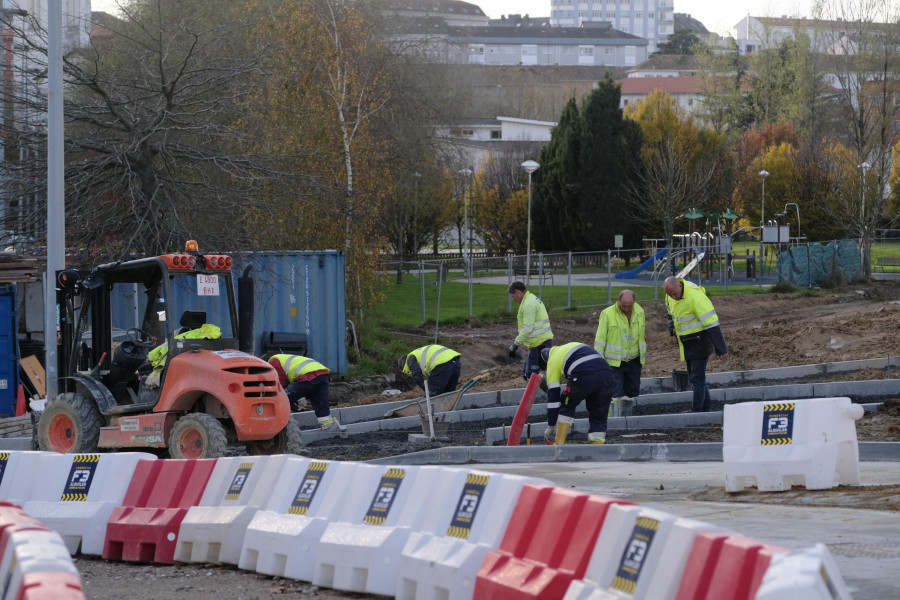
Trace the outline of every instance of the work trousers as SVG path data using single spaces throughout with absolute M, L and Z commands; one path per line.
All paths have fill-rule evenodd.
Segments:
M 685 360 L 690 383 L 693 389 L 692 406 L 692 412 L 707 412 L 711 410 L 711 399 L 706 380 L 706 374 L 705 374 L 708 358 L 702 358 Z
M 291 403 L 291 410 L 295 412 L 299 409 L 297 402 L 304 397 L 309 401 L 317 417 L 326 417 L 330 415 L 329 400 L 330 375 L 326 373 L 307 381 L 295 381 L 290 384 L 284 389 Z
M 599 371 L 595 371 L 570 378 L 567 384 L 570 390 L 568 396 L 561 396 L 560 417 L 567 417 L 574 420 L 576 409 L 582 400 L 585 400 L 589 421 L 589 428 L 588 433 L 607 432 L 609 406 L 612 400 L 612 394 L 615 388 L 615 377 L 612 370 L 603 369 Z

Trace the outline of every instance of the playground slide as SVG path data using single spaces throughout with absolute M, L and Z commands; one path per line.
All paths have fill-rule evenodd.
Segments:
M 652 266 L 655 262 L 663 257 L 667 252 L 667 246 L 657 251 L 656 255 L 652 256 L 637 267 L 628 271 L 615 274 L 615 278 L 625 279 L 629 279 L 633 278 L 641 272 Z

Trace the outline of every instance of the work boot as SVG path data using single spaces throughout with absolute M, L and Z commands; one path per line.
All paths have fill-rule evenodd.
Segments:
M 572 424 L 566 422 L 558 421 L 556 429 L 555 445 L 564 445 L 566 441 L 567 435 Z
M 593 432 L 588 434 L 588 439 L 590 444 L 605 444 L 605 432 Z
M 323 418 L 319 418 L 319 425 L 322 430 L 328 430 L 337 426 L 340 437 L 344 438 L 348 435 L 346 426 L 341 424 L 336 416 L 331 415 Z

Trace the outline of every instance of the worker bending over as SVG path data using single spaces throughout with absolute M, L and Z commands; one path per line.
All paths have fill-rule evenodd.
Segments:
M 561 445 L 565 443 L 569 431 L 573 424 L 577 406 L 585 399 L 589 420 L 588 441 L 593 444 L 605 444 L 609 408 L 615 386 L 615 378 L 609 365 L 593 347 L 580 343 L 574 342 L 540 351 L 540 367 L 546 374 L 548 389 L 547 415 L 548 426 L 544 434 L 545 441 Z
M 330 370 L 319 362 L 303 356 L 287 354 L 275 354 L 268 358 L 268 363 L 272 365 L 278 375 L 279 381 L 291 402 L 291 409 L 294 413 L 299 410 L 299 399 L 303 397 L 308 399 L 316 415 L 319 425 L 323 429 L 329 429 L 336 426 L 342 434 L 346 432 L 346 426 L 341 425 L 337 418 L 330 413 L 329 402 Z
M 402 372 L 413 377 L 419 387 L 425 389 L 426 380 L 430 396 L 435 396 L 455 390 L 458 382 L 461 370 L 461 362 L 459 353 L 440 345 L 432 344 L 415 349 L 400 360 L 399 367 Z

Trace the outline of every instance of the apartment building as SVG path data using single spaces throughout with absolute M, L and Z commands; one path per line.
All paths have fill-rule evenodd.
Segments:
M 674 0 L 550 0 L 550 24 L 556 26 L 578 27 L 587 23 L 603 21 L 608 23 L 614 29 L 643 38 L 648 41 L 647 49 L 648 55 L 657 51 L 658 45 L 674 32 Z

